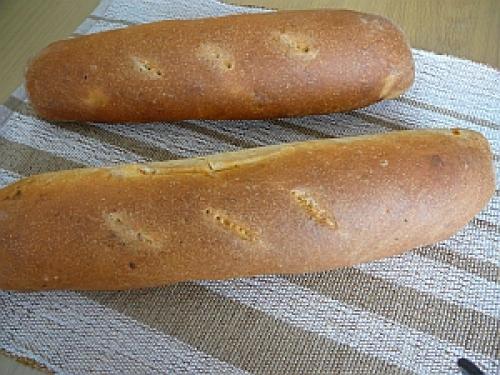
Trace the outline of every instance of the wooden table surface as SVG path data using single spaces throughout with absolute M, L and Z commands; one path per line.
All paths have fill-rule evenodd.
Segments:
M 377 0 L 226 0 L 232 4 L 261 6 L 280 9 L 341 8 L 347 8 L 384 15 L 399 24 L 405 31 L 414 47 L 466 58 L 500 68 L 500 8 L 498 0 Z M 95 7 L 100 0 L 0 0 L 0 102 L 4 101 L 13 90 L 22 82 L 24 67 L 29 58 L 50 42 L 65 37 L 71 33 Z M 8 357 L 0 354 L 0 375 L 17 375 L 38 374 L 39 372 Z

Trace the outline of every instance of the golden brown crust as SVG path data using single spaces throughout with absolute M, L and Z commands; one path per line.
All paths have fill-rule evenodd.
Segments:
M 494 174 L 488 143 L 479 133 L 462 130 L 396 132 L 380 135 L 297 143 L 173 162 L 66 171 L 30 177 L 0 190 L 0 289 L 122 289 L 154 286 L 182 280 L 231 277 L 273 273 L 298 273 L 331 269 L 393 255 L 414 247 L 445 239 L 465 225 L 488 201 L 494 189 Z
M 295 11 L 231 16 L 196 20 L 174 20 L 136 26 L 52 43 L 31 62 L 26 75 L 26 85 L 33 107 L 43 117 L 56 120 L 77 120 L 107 122 L 132 122 L 193 119 L 253 119 L 336 112 L 362 107 L 383 99 L 395 97 L 406 90 L 413 83 L 414 71 L 412 54 L 404 35 L 395 25 L 382 17 L 344 10 L 319 10 L 315 11 Z

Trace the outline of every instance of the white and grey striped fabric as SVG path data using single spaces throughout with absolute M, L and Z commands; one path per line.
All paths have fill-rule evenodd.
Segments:
M 13 355 L 30 358 L 51 371 L 63 374 L 107 373 L 112 374 L 175 373 L 339 374 L 458 374 L 457 359 L 463 357 L 473 361 L 487 374 L 498 374 L 500 367 L 500 184 L 489 206 L 459 233 L 447 241 L 376 262 L 328 272 L 295 276 L 270 276 L 234 280 L 183 283 L 156 289 L 121 292 L 72 292 L 22 293 L 0 292 L 0 349 Z M 462 127 L 479 131 L 489 139 L 495 156 L 496 171 L 500 176 L 500 72 L 486 66 L 455 58 L 414 50 L 417 74 L 415 86 L 401 98 L 349 113 L 267 121 L 188 121 L 170 124 L 114 125 L 63 124 L 46 122 L 33 115 L 22 86 L 0 108 L 0 187 L 24 176 L 47 171 L 137 161 L 174 159 L 262 145 L 325 137 L 335 137 L 428 127 Z M 84 34 L 162 19 L 203 17 L 264 10 L 225 5 L 214 0 L 105 0 L 74 33 Z

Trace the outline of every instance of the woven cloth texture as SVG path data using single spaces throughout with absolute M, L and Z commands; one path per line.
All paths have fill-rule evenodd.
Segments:
M 0 292 L 0 348 L 14 355 L 31 358 L 54 372 L 64 374 L 106 373 L 113 374 L 175 373 L 340 374 L 458 374 L 457 358 L 469 358 L 488 374 L 496 374 L 500 367 L 500 188 L 498 184 L 493 199 L 463 230 L 448 240 L 432 246 L 415 249 L 405 254 L 358 266 L 321 273 L 295 276 L 271 276 L 221 281 L 187 282 L 155 289 L 118 292 L 59 292 L 27 293 Z M 500 175 L 500 72 L 486 66 L 452 57 L 415 50 L 416 81 L 411 90 L 399 98 L 347 113 L 268 121 L 188 121 L 167 124 L 125 125 L 95 125 L 50 123 L 34 116 L 22 86 L 0 108 L 0 187 L 25 176 L 48 171 L 129 162 L 183 158 L 242 148 L 328 137 L 343 137 L 405 129 L 460 127 L 479 131 L 489 139 L 494 155 L 497 175 Z M 163 19 L 204 17 L 265 10 L 226 5 L 213 0 L 104 0 L 76 31 L 74 35 L 85 34 Z

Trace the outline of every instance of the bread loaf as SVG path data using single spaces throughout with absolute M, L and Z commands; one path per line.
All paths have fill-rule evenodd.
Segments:
M 287 144 L 186 160 L 95 169 L 78 169 L 29 177 L 0 190 L 0 289 L 28 290 L 49 289 L 121 289 L 157 286 L 182 280 L 229 278 L 248 275 L 321 271 L 386 257 L 419 246 L 445 239 L 464 226 L 488 201 L 494 190 L 493 167 L 488 143 L 479 133 L 457 130 L 394 132 L 382 135 Z
M 169 20 L 60 41 L 47 46 L 31 63 L 26 74 L 27 90 L 33 106 L 40 116 L 54 120 L 77 120 L 103 122 L 135 122 L 194 119 L 254 119 L 328 113 L 363 107 L 382 99 L 396 97 L 411 85 L 415 73 L 411 51 L 403 34 L 395 25 L 382 17 L 343 10 L 317 10 L 278 12 L 241 15 L 193 20 Z

